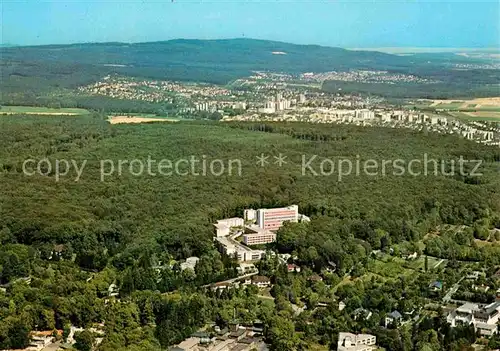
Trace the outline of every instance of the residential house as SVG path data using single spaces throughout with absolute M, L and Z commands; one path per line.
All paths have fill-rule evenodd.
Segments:
M 443 283 L 440 281 L 435 281 L 430 284 L 429 288 L 434 291 L 441 291 L 443 288 Z
M 50 261 L 52 259 L 59 259 L 61 258 L 65 247 L 63 244 L 58 244 L 60 245 L 54 245 L 54 247 L 49 257 Z
M 356 334 L 340 332 L 339 334 L 337 350 L 340 351 L 371 351 L 377 349 L 376 342 L 376 337 L 372 335 L 368 334 Z
M 108 290 L 108 296 L 113 297 L 115 297 L 119 295 L 119 289 L 117 285 L 113 283 L 109 285 Z
M 269 278 L 268 277 L 256 275 L 257 276 L 252 276 L 252 284 L 258 286 L 256 287 L 262 288 L 269 287 L 271 284 L 271 282 Z
M 499 331 L 497 326 L 500 316 L 500 301 L 498 301 L 482 307 L 474 303 L 466 303 L 449 313 L 446 320 L 454 327 L 458 325 L 468 325 L 473 324 L 476 331 L 477 332 L 484 336 L 489 336 Z
M 368 320 L 371 318 L 372 314 L 372 312 L 366 309 L 362 308 L 357 308 L 357 309 L 353 311 L 353 319 L 356 320 Z
M 466 279 L 471 280 L 475 280 L 479 279 L 480 276 L 484 274 L 483 273 L 479 271 L 474 271 L 472 272 L 471 272 L 466 275 Z
M 415 252 L 407 254 L 402 255 L 402 258 L 408 260 L 414 260 L 418 258 L 418 254 L 415 250 Z
M 300 272 L 301 270 L 302 269 L 298 266 L 294 264 L 288 264 L 287 267 L 288 272 Z
M 237 268 L 238 273 L 243 275 L 244 274 L 252 273 L 257 271 L 257 269 L 253 263 L 247 263 L 241 262 Z
M 314 274 L 310 276 L 306 279 L 312 282 L 318 282 L 323 281 L 323 278 L 317 274 Z
M 386 315 L 385 320 L 385 327 L 387 328 L 390 326 L 396 326 L 400 324 L 402 322 L 403 318 L 402 314 L 399 311 L 395 310 L 390 313 Z
M 482 285 L 477 285 L 473 284 L 472 287 L 474 290 L 482 293 L 486 293 L 491 288 L 487 285 L 481 284 Z
M 198 263 L 199 259 L 199 258 L 194 256 L 186 259 L 186 261 L 181 263 L 180 266 L 180 268 L 182 271 L 189 268 L 190 269 L 194 271 L 195 271 L 196 264 Z
M 325 267 L 326 271 L 331 272 L 335 272 L 337 269 L 337 265 L 336 263 L 332 261 L 328 261 L 328 265 Z

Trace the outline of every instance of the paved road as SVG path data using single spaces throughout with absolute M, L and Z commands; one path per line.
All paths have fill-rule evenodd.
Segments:
M 43 348 L 41 351 L 55 351 L 59 349 L 61 344 L 61 343 L 59 340 L 58 342 L 50 344 Z
M 446 259 L 441 259 L 440 261 L 436 263 L 434 267 L 433 266 L 434 269 L 441 265 L 445 260 Z
M 226 280 L 208 284 L 202 286 L 203 288 L 212 286 L 213 285 L 223 283 L 232 283 L 236 281 L 244 279 L 258 274 L 258 272 L 254 272 L 252 273 L 246 274 L 238 277 Z
M 452 286 L 452 287 L 443 298 L 443 302 L 450 302 L 451 300 L 452 295 L 455 294 L 458 289 L 461 282 L 466 277 L 461 277 L 459 281 Z
M 258 298 L 260 298 L 274 301 L 275 299 L 274 297 L 270 296 L 261 295 L 257 295 Z

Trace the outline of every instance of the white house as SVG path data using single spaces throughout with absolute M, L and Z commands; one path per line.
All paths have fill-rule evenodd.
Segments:
M 377 349 L 376 342 L 376 337 L 372 335 L 368 334 L 356 334 L 340 332 L 339 334 L 337 351 L 371 351 Z
M 264 276 L 253 276 L 252 279 L 252 284 L 258 286 L 256 287 L 262 288 L 270 286 L 271 282 L 269 278 Z
M 385 327 L 387 328 L 388 326 L 401 323 L 403 317 L 399 311 L 395 310 L 394 311 L 386 315 L 385 320 Z
M 477 333 L 477 331 L 484 336 L 490 336 L 498 332 L 497 322 L 499 322 L 500 314 L 500 301 L 498 301 L 481 308 L 478 304 L 470 303 L 466 303 L 449 313 L 447 320 L 451 325 L 453 327 L 463 324 L 468 325 L 473 324 Z

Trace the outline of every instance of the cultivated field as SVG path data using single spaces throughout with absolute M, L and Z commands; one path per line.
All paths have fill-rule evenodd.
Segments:
M 452 112 L 447 113 L 453 117 L 471 120 L 496 122 L 500 122 L 500 112 L 488 111 L 465 112 L 452 111 Z
M 493 97 L 489 98 L 479 98 L 468 100 L 429 100 L 423 99 L 419 100 L 415 103 L 410 104 L 406 107 L 412 108 L 414 107 L 429 112 L 444 112 L 454 117 L 474 120 L 495 121 L 500 121 L 500 97 Z
M 465 114 L 475 118 L 494 119 L 499 119 L 500 121 L 500 112 L 490 111 L 479 111 L 477 112 L 466 112 Z
M 179 120 L 166 117 L 151 117 L 139 116 L 131 115 L 133 116 L 123 115 L 118 115 L 114 116 L 109 116 L 108 121 L 112 124 L 132 124 L 152 122 L 176 122 Z
M 427 107 L 439 109 L 459 110 L 466 109 L 483 109 L 487 110 L 492 111 L 500 110 L 500 97 L 493 97 L 489 98 L 479 98 L 468 100 L 427 100 L 423 99 L 419 100 L 416 106 Z
M 63 115 L 72 116 L 89 114 L 88 110 L 76 108 L 50 108 L 42 107 L 20 106 L 2 106 L 0 109 L 0 115 L 14 115 L 18 114 L 41 115 L 48 115 L 59 116 Z

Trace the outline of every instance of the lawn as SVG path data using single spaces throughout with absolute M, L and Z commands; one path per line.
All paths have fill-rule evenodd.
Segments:
M 407 263 L 406 265 L 412 269 L 419 270 L 424 270 L 425 266 L 425 257 L 426 256 L 422 255 L 420 257 L 415 260 L 406 261 Z M 434 268 L 434 267 L 442 260 L 437 258 L 428 256 L 428 269 L 430 270 Z M 439 267 L 443 267 L 446 265 L 447 261 L 446 259 L 444 262 L 439 265 Z
M 52 108 L 42 107 L 20 106 L 2 106 L 0 109 L 0 114 L 25 114 L 48 115 L 82 115 L 89 114 L 88 110 L 77 108 Z
M 271 308 L 273 308 L 275 307 L 275 303 L 274 300 L 267 298 L 261 296 L 256 297 L 261 301 L 262 304 L 267 306 Z
M 414 270 L 403 266 L 406 261 L 400 258 L 387 256 L 382 258 L 370 259 L 368 266 L 368 271 L 370 272 L 386 278 L 396 278 L 402 275 L 407 276 L 414 274 Z
M 387 278 L 395 278 L 403 275 L 408 276 L 413 275 L 417 271 L 424 271 L 425 267 L 425 256 L 423 255 L 414 260 L 406 260 L 402 258 L 388 255 L 379 256 L 374 259 L 370 259 L 368 267 L 368 271 L 374 274 Z M 428 269 L 431 270 L 442 260 L 433 257 L 428 257 Z M 445 266 L 447 262 L 447 259 L 438 266 L 441 268 Z

